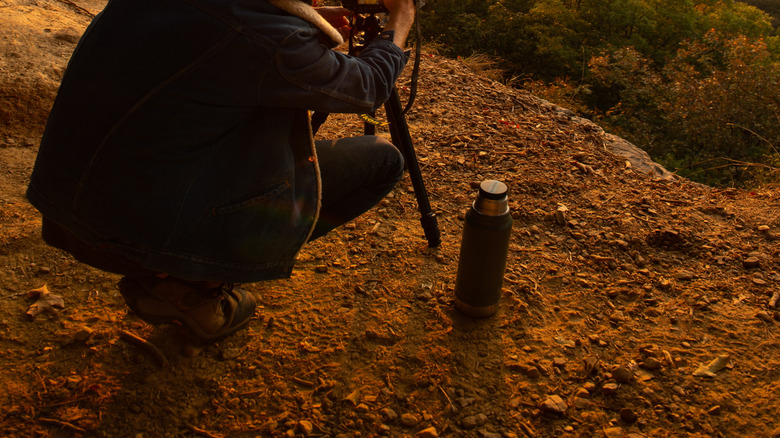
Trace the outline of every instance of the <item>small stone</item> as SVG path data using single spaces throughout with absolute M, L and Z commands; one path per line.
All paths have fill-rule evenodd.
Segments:
M 480 414 L 469 416 L 462 418 L 460 422 L 461 426 L 465 429 L 473 429 L 481 426 L 487 423 L 487 416 L 481 412 Z
M 708 410 L 708 414 L 712 415 L 716 415 L 720 413 L 722 410 L 721 406 L 719 405 L 715 405 Z
M 584 398 L 589 398 L 590 396 L 590 391 L 584 388 L 578 388 L 575 394 L 575 397 Z
M 610 438 L 618 438 L 623 437 L 623 429 L 620 427 L 611 427 L 603 430 L 605 437 Z
M 749 269 L 756 268 L 760 266 L 760 262 L 759 258 L 755 256 L 751 256 L 743 260 L 743 266 L 744 268 Z
M 614 312 L 609 316 L 610 323 L 611 322 L 618 324 L 623 322 L 626 318 L 624 312 L 618 310 Z
M 424 291 L 420 293 L 418 293 L 416 298 L 421 301 L 425 301 L 426 302 L 432 299 L 433 297 L 432 293 L 429 291 Z
M 416 425 L 420 422 L 420 418 L 418 415 L 410 413 L 405 413 L 401 415 L 400 420 L 402 425 L 408 427 L 412 427 Z
M 72 335 L 75 342 L 83 342 L 87 340 L 92 336 L 93 332 L 92 328 L 86 327 L 82 327 Z
M 589 408 L 592 404 L 591 401 L 585 398 L 579 397 L 575 397 L 573 400 L 573 405 L 576 409 L 580 409 L 581 410 Z
M 756 313 L 756 317 L 761 320 L 767 323 L 772 323 L 773 319 L 769 312 L 764 311 L 760 311 Z
M 221 356 L 222 360 L 231 360 L 237 358 L 240 352 L 241 351 L 237 348 L 227 348 L 221 351 Z
M 201 352 L 202 352 L 203 348 L 199 346 L 190 344 L 187 344 L 182 347 L 182 353 L 184 357 L 190 358 L 198 356 Z
M 434 438 L 438 437 L 438 433 L 435 427 L 430 427 L 417 432 L 415 435 L 416 438 Z
M 394 421 L 398 419 L 398 415 L 393 409 L 389 408 L 384 408 L 380 410 L 380 414 L 384 417 L 385 420 L 390 422 Z
M 618 386 L 616 383 L 608 383 L 603 385 L 602 390 L 603 394 L 608 396 L 611 395 L 615 394 L 617 392 Z
M 634 410 L 630 408 L 624 408 L 620 410 L 620 416 L 622 420 L 628 423 L 632 423 L 636 421 L 638 417 Z
M 563 414 L 568 407 L 566 403 L 560 396 L 556 395 L 552 395 L 546 399 L 541 405 L 541 408 L 543 411 L 557 414 Z
M 310 421 L 304 420 L 300 420 L 296 425 L 296 431 L 304 435 L 305 436 L 309 436 L 313 431 L 313 425 Z
M 693 272 L 689 271 L 681 271 L 675 275 L 675 279 L 682 281 L 690 281 L 694 279 L 695 278 L 695 274 Z
M 613 377 L 620 383 L 630 383 L 633 379 L 633 373 L 627 368 L 622 366 L 617 368 L 613 371 Z
M 645 358 L 645 359 L 642 365 L 643 367 L 644 368 L 651 371 L 660 369 L 662 365 L 660 361 L 653 357 L 652 356 Z
M 533 366 L 529 367 L 526 373 L 526 375 L 530 378 L 535 379 L 540 377 L 541 375 L 540 371 L 536 368 L 536 367 Z
M 328 266 L 326 265 L 318 265 L 314 268 L 316 273 L 327 273 L 328 271 Z

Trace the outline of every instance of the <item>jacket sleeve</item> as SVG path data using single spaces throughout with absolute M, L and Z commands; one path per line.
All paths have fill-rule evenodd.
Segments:
M 286 107 L 336 113 L 354 113 L 371 112 L 380 106 L 388 99 L 393 87 L 405 64 L 405 56 L 402 50 L 390 41 L 377 38 L 356 57 L 331 50 L 318 40 L 318 31 L 312 28 L 302 28 L 289 36 L 277 47 L 268 70 L 261 81 L 258 93 L 259 104 L 265 106 Z

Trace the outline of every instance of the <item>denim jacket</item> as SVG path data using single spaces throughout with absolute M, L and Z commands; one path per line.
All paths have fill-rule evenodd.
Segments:
M 112 0 L 86 30 L 68 66 L 47 124 L 26 196 L 41 213 L 96 248 L 125 257 L 149 269 L 188 279 L 248 282 L 289 276 L 297 253 L 309 237 L 319 211 L 319 176 L 308 111 L 368 113 L 386 101 L 405 62 L 403 52 L 389 40 L 377 38 L 356 58 L 329 49 L 327 37 L 338 33 L 311 18 L 314 10 L 295 0 Z

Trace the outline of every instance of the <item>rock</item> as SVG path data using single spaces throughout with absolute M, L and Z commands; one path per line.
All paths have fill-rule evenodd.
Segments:
M 760 265 L 760 261 L 758 257 L 754 256 L 751 256 L 743 260 L 743 267 L 747 269 L 749 269 L 758 268 Z
M 438 437 L 438 433 L 435 427 L 430 427 L 417 432 L 415 435 L 416 438 L 434 438 Z
M 300 420 L 296 425 L 296 431 L 304 435 L 305 436 L 309 436 L 313 431 L 313 425 L 310 421 L 304 420 Z
M 481 413 L 479 414 L 465 417 L 460 420 L 460 425 L 465 429 L 473 429 L 481 426 L 487 423 L 487 416 Z
M 603 385 L 602 390 L 603 394 L 608 396 L 611 395 L 615 394 L 617 392 L 618 386 L 616 383 L 608 383 Z
M 615 379 L 620 383 L 630 383 L 633 379 L 633 373 L 627 368 L 622 366 L 615 369 L 612 374 Z
M 559 414 L 563 414 L 567 410 L 568 406 L 566 402 L 558 395 L 553 395 L 545 399 L 540 406 L 543 411 L 551 413 Z
M 93 330 L 91 328 L 87 327 L 83 327 L 76 331 L 73 335 L 73 340 L 77 342 L 84 342 L 88 340 L 92 335 L 93 334 Z
M 761 320 L 767 323 L 772 323 L 773 319 L 770 313 L 765 311 L 760 311 L 756 313 L 756 317 Z
M 398 419 L 398 415 L 393 409 L 389 408 L 384 408 L 380 410 L 380 413 L 386 421 L 392 422 Z
M 569 210 L 565 205 L 561 204 L 559 204 L 555 212 L 555 218 L 556 222 L 560 225 L 565 225 L 567 222 L 567 214 Z
M 576 409 L 580 409 L 581 410 L 589 408 L 592 404 L 591 401 L 585 398 L 579 397 L 575 397 L 573 400 L 573 405 Z
M 420 418 L 418 415 L 410 413 L 405 413 L 401 415 L 400 420 L 402 425 L 407 427 L 411 427 L 415 426 L 420 422 Z
M 610 438 L 618 438 L 623 437 L 623 429 L 620 427 L 611 427 L 603 430 L 605 437 Z
M 650 356 L 646 358 L 645 359 L 642 365 L 643 367 L 644 368 L 651 371 L 660 369 L 662 366 L 661 362 L 657 359 L 651 356 Z
M 619 324 L 626 320 L 625 313 L 619 310 L 615 310 L 609 317 L 610 322 L 617 324 Z
M 184 357 L 190 358 L 198 356 L 203 350 L 202 346 L 190 344 L 187 344 L 182 347 L 182 353 Z
M 225 349 L 221 351 L 221 359 L 224 360 L 232 360 L 238 357 L 240 353 L 240 349 L 236 348 L 225 348 Z
M 620 416 L 622 420 L 628 423 L 632 423 L 636 421 L 638 417 L 634 410 L 630 408 L 627 407 L 620 410 Z
M 685 270 L 680 272 L 675 275 L 675 279 L 682 281 L 689 281 L 693 280 L 696 276 L 693 272 Z
M 326 265 L 318 265 L 314 268 L 316 273 L 327 273 L 328 271 L 328 266 Z
M 633 168 L 656 179 L 670 180 L 675 180 L 676 176 L 661 165 L 653 161 L 648 153 L 631 143 L 622 138 L 605 132 L 604 137 L 606 145 L 612 153 L 626 158 Z

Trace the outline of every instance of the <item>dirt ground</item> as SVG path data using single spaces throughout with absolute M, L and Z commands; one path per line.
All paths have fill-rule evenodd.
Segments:
M 426 53 L 423 57 L 419 95 L 407 119 L 444 240 L 438 249 L 428 248 L 420 227 L 413 191 L 407 177 L 384 202 L 362 217 L 305 248 L 291 279 L 241 286 L 258 295 L 261 307 L 246 329 L 210 345 L 197 344 L 175 327 L 151 327 L 129 313 L 116 289 L 117 276 L 97 271 L 46 245 L 39 238 L 40 216 L 23 198 L 44 122 L 64 68 L 81 32 L 103 3 L 96 0 L 0 0 L 0 297 L 0 436 L 210 437 L 297 436 L 350 437 L 592 437 L 696 437 L 780 437 L 780 350 L 778 300 L 780 281 L 780 188 L 770 187 L 748 191 L 707 188 L 681 179 L 657 180 L 609 152 L 610 138 L 600 129 L 527 94 L 480 76 L 464 62 Z M 514 226 L 500 309 L 493 317 L 477 320 L 462 316 L 452 305 L 463 216 L 476 194 L 475 184 L 491 177 L 509 185 Z M 338 116 L 321 129 L 324 137 L 360 132 L 357 116 Z M 33 318 L 36 289 L 43 287 L 63 301 Z M 398 84 L 404 101 L 409 83 L 408 76 Z

